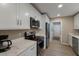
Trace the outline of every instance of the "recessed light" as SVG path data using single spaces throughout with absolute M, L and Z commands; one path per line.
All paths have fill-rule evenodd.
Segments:
M 59 4 L 58 7 L 58 8 L 62 8 L 63 6 L 63 4 Z
M 29 16 L 29 13 L 25 13 L 25 16 Z
M 59 15 L 61 14 L 57 14 L 57 17 L 61 16 Z
M 7 3 L 2 3 L 2 5 L 7 5 Z

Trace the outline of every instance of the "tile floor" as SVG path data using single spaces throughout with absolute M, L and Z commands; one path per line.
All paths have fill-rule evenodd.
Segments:
M 71 47 L 64 45 L 61 44 L 59 40 L 52 40 L 52 41 L 49 45 L 48 49 L 44 50 L 42 54 L 42 56 L 76 56 L 76 55 L 73 51 Z

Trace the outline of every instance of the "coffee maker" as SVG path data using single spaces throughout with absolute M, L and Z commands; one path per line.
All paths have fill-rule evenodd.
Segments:
M 11 40 L 8 40 L 8 35 L 0 35 L 0 52 L 3 52 L 8 50 L 12 44 Z
M 37 33 L 33 32 L 25 32 L 24 35 L 25 39 L 32 40 L 36 40 L 36 35 L 35 34 Z

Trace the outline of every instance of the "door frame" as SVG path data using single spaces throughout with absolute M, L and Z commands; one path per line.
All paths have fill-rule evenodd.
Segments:
M 62 45 L 62 20 L 61 19 L 58 21 L 52 21 L 52 23 L 56 22 L 60 22 L 61 28 L 61 32 L 60 41 Z

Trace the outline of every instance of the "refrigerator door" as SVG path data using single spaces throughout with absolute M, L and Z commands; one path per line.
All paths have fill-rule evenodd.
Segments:
M 46 36 L 46 47 L 47 49 L 49 45 L 50 33 L 50 24 L 48 23 L 45 24 Z

